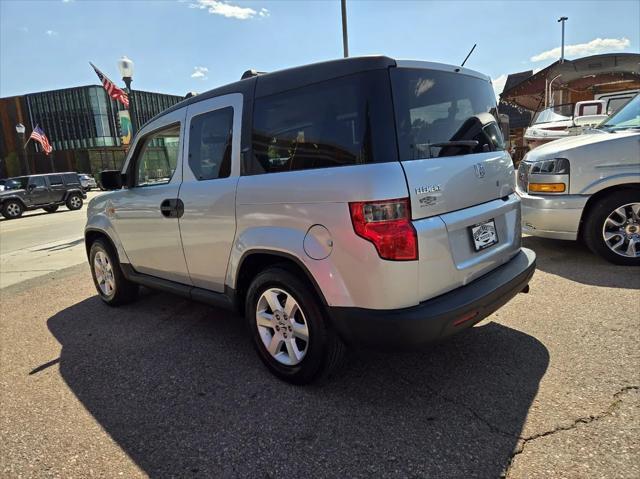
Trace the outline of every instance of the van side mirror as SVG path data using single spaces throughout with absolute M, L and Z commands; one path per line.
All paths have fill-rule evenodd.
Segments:
M 123 185 L 125 182 L 123 175 L 120 170 L 106 170 L 101 172 L 100 173 L 100 182 L 103 188 L 107 190 L 117 190 L 122 189 Z

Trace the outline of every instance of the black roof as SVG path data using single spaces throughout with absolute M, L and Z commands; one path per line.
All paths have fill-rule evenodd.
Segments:
M 184 100 L 169 108 L 150 120 L 154 120 L 160 116 L 188 105 L 225 94 L 236 93 L 253 93 L 257 98 L 319 82 L 364 71 L 389 68 L 396 65 L 396 61 L 386 56 L 367 56 L 363 57 L 354 57 L 320 62 L 252 76 L 242 80 L 216 88 Z

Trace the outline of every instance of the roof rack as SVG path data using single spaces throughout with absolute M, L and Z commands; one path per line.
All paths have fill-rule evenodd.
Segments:
M 241 80 L 258 76 L 267 73 L 265 72 L 261 72 L 254 69 L 251 69 L 244 72 L 241 77 Z

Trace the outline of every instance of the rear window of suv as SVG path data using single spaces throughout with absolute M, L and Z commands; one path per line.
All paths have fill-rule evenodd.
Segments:
M 394 161 L 398 158 L 395 142 L 392 104 L 387 70 L 374 70 L 316 83 L 296 89 L 256 99 L 253 116 L 253 147 L 254 159 L 247 167 L 246 174 L 271 173 Z
M 497 120 L 498 116 L 495 95 L 491 85 L 488 81 L 472 76 L 456 73 L 425 69 L 401 68 L 391 68 L 391 76 L 400 159 L 405 160 L 459 155 L 504 149 L 504 141 Z

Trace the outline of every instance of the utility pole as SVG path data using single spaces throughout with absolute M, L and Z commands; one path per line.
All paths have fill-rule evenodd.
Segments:
M 557 21 L 562 24 L 562 33 L 561 48 L 561 52 L 560 63 L 564 63 L 564 56 L 565 36 L 565 23 L 568 19 L 568 17 L 562 16 L 564 17 L 560 17 Z
M 342 22 L 343 44 L 343 48 L 344 58 L 349 57 L 348 46 L 347 19 L 346 0 L 341 0 Z

